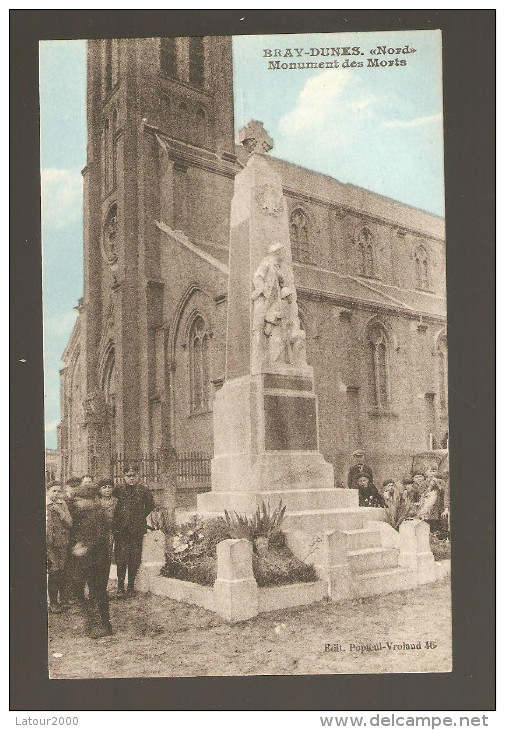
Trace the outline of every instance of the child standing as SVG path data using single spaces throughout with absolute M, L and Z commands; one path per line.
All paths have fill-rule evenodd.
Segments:
M 383 481 L 383 498 L 386 505 L 391 504 L 394 498 L 399 491 L 395 484 L 394 479 L 388 478 Z
M 46 537 L 48 584 L 49 611 L 53 613 L 60 613 L 65 607 L 61 600 L 61 596 L 64 585 L 65 567 L 68 555 L 69 537 L 69 531 L 72 525 L 72 518 L 63 497 L 62 488 L 60 482 L 51 482 L 46 491 Z
M 357 483 L 359 494 L 359 506 L 381 507 L 385 506 L 384 500 L 368 476 L 363 474 L 358 478 Z
M 112 563 L 113 555 L 113 547 L 114 543 L 113 536 L 113 521 L 118 499 L 113 496 L 113 491 L 112 480 L 102 480 L 98 482 L 98 502 L 106 516 L 109 529 L 109 534 L 110 556 Z

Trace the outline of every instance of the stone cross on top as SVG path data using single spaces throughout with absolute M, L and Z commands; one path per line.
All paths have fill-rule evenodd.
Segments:
M 251 120 L 246 126 L 239 130 L 239 141 L 247 150 L 250 153 L 256 152 L 265 153 L 269 152 L 273 148 L 274 143 L 272 138 L 264 128 L 263 123 L 257 120 Z

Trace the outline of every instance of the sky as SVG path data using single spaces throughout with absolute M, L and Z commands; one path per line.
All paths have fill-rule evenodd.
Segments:
M 439 215 L 444 214 L 441 40 L 439 31 L 392 32 L 261 36 L 240 36 L 233 39 L 235 118 L 236 131 L 253 118 L 261 121 L 274 140 L 273 155 Z M 46 446 L 56 448 L 56 427 L 60 419 L 59 370 L 63 365 L 61 357 L 77 315 L 74 308 L 83 292 L 82 171 L 86 162 L 86 41 L 42 41 L 40 49 L 41 164 Z M 339 68 L 269 69 L 269 60 L 282 63 L 337 61 Z M 359 55 L 323 57 L 315 49 L 359 46 Z M 369 53 L 378 46 L 403 49 L 416 48 L 415 53 L 378 56 Z M 367 68 L 367 59 L 407 60 L 407 65 Z M 362 62 L 364 67 L 342 68 L 344 60 Z M 283 54 L 275 56 L 275 48 Z

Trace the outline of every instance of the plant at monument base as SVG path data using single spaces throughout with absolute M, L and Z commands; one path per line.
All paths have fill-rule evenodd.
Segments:
M 262 537 L 270 538 L 273 534 L 279 530 L 284 518 L 287 507 L 282 505 L 282 499 L 272 513 L 270 510 L 270 504 L 264 501 L 258 506 L 253 519 L 253 530 L 255 538 Z
M 400 526 L 406 519 L 410 519 L 416 516 L 417 512 L 417 508 L 411 500 L 406 492 L 402 493 L 397 492 L 393 496 L 384 509 L 387 522 L 396 530 L 398 531 Z
M 430 547 L 436 561 L 450 559 L 451 555 L 451 544 L 449 540 L 442 537 L 442 540 L 438 534 L 430 534 Z
M 287 547 L 269 551 L 267 555 L 263 556 L 253 555 L 253 573 L 259 587 L 286 585 L 296 583 L 301 583 L 314 582 L 318 580 L 317 573 L 313 565 L 304 563 L 291 553 Z
M 254 515 L 251 519 L 246 515 L 241 515 L 234 511 L 230 513 L 225 509 L 225 521 L 232 538 L 238 539 L 244 538 L 252 542 L 260 538 L 269 538 L 279 530 L 285 515 L 286 509 L 281 500 L 277 507 L 272 511 L 269 503 L 263 502 L 258 506 Z
M 205 524 L 195 515 L 189 522 L 178 527 L 177 532 L 173 535 L 165 555 L 165 564 L 160 572 L 162 576 L 192 581 L 204 585 L 213 585 L 216 575 L 215 556 L 207 554 L 208 545 L 205 533 Z
M 264 540 L 268 543 L 268 549 L 264 552 L 255 549 L 253 556 L 253 572 L 259 586 L 269 586 L 291 584 L 299 582 L 312 582 L 317 580 L 317 575 L 312 565 L 307 565 L 297 558 L 287 547 L 285 534 L 279 529 L 286 509 L 280 504 L 272 513 L 269 507 L 262 505 L 252 518 L 227 513 L 228 520 L 221 517 L 202 522 L 196 518 L 178 528 L 176 534 L 172 536 L 165 557 L 165 564 L 161 570 L 161 575 L 168 578 L 175 578 L 211 587 L 217 578 L 217 545 L 225 539 L 244 537 L 252 542 Z
M 231 536 L 227 525 L 225 519 L 220 517 L 219 517 L 204 521 L 204 535 L 203 544 L 205 554 L 210 555 L 215 557 L 217 553 L 217 545 L 222 541 L 230 538 Z
M 175 555 L 182 555 L 187 552 L 191 551 L 196 554 L 205 552 L 203 543 L 204 537 L 203 522 L 195 515 L 189 522 L 179 527 L 172 540 L 172 550 Z
M 254 538 L 254 527 L 253 520 L 246 515 L 241 515 L 236 512 L 229 512 L 225 509 L 224 514 L 224 518 L 229 532 L 232 539 L 246 539 L 253 542 Z

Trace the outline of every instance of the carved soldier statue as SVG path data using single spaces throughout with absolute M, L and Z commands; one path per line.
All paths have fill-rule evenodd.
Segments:
M 289 264 L 286 260 L 285 247 L 280 243 L 275 243 L 269 247 L 267 255 L 260 263 L 253 277 L 253 286 L 252 299 L 254 303 L 253 314 L 253 356 L 258 364 L 264 363 L 265 348 L 268 355 L 267 361 L 270 365 L 278 362 L 301 365 L 306 363 L 304 342 L 305 334 L 300 328 L 294 283 Z

